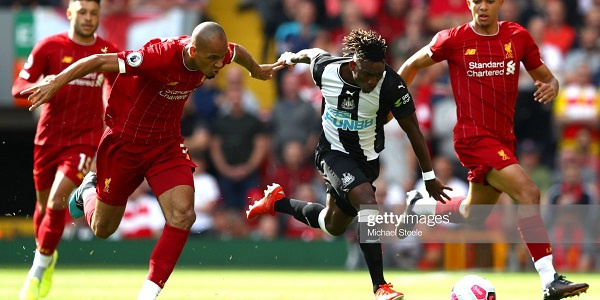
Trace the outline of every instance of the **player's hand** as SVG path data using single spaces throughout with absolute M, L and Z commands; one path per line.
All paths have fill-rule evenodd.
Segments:
M 31 106 L 28 111 L 32 111 L 43 104 L 48 102 L 58 91 L 60 89 L 60 85 L 56 84 L 54 80 L 55 76 L 47 76 L 38 84 L 22 91 L 20 94 L 23 95 L 30 94 L 27 99 L 31 102 Z
M 453 190 L 451 187 L 447 186 L 442 183 L 437 179 L 426 180 L 425 183 L 426 189 L 430 196 L 436 200 L 445 204 L 446 200 L 450 200 L 451 198 L 445 192 L 445 190 Z
M 263 64 L 259 65 L 259 68 L 254 70 L 255 71 L 251 72 L 251 77 L 262 80 L 267 80 L 272 78 L 274 73 L 279 70 L 283 68 L 285 63 L 283 62 L 277 62 L 273 64 Z
M 296 63 L 291 60 L 295 57 L 295 53 L 291 52 L 283 52 L 277 61 L 279 62 L 283 61 L 285 64 L 285 65 L 293 67 Z
M 557 88 L 553 85 L 549 83 L 545 83 L 538 80 L 536 80 L 535 85 L 537 89 L 534 93 L 534 100 L 543 104 L 546 104 L 550 102 L 556 97 L 557 93 Z

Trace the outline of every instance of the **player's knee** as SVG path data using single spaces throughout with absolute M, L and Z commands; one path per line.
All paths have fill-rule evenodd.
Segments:
M 177 210 L 173 212 L 170 216 L 166 218 L 166 223 L 171 226 L 177 227 L 179 228 L 190 229 L 196 219 L 195 213 L 193 209 L 189 209 L 187 210 Z
M 112 235 L 116 230 L 118 226 L 105 226 L 98 225 L 94 226 L 90 226 L 95 236 L 102 239 L 106 239 Z
M 536 185 L 532 183 L 532 184 L 525 185 L 522 189 L 520 194 L 517 200 L 519 204 L 528 205 L 536 205 L 540 203 L 540 201 L 541 193 L 539 189 Z

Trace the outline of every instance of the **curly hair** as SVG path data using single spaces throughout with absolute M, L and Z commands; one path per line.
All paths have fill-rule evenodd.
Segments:
M 385 55 L 387 47 L 386 42 L 380 35 L 371 30 L 367 31 L 362 29 L 358 29 L 350 32 L 343 40 L 344 48 L 342 49 L 344 58 L 345 57 L 356 55 L 357 58 L 372 61 L 381 61 L 385 60 Z

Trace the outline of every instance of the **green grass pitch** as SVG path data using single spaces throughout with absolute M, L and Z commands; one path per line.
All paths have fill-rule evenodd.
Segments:
M 252 269 L 247 270 L 229 269 L 199 269 L 177 268 L 171 277 L 158 299 L 373 299 L 370 290 L 370 279 L 366 270 L 353 271 L 333 270 L 274 270 Z M 475 271 L 465 272 L 404 272 L 388 270 L 385 278 L 392 282 L 399 291 L 405 293 L 405 300 L 437 300 L 448 299 L 453 283 L 466 274 L 477 274 L 490 280 L 496 288 L 498 299 L 541 299 L 538 275 L 534 273 L 495 273 Z M 139 288 L 146 275 L 147 269 L 93 268 L 71 268 L 58 265 L 54 277 L 54 283 L 49 296 L 44 300 L 97 299 L 119 300 L 124 299 L 135 299 Z M 27 272 L 26 268 L 0 268 L 0 299 L 17 299 L 20 287 Z M 586 281 L 591 285 L 590 290 L 577 299 L 600 299 L 600 274 L 567 274 L 568 279 L 575 281 Z

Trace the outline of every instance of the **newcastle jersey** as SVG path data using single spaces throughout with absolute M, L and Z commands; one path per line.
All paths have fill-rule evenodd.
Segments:
M 333 57 L 328 54 L 321 54 L 313 59 L 311 63 L 311 70 L 313 79 L 322 92 L 322 112 L 321 116 L 323 131 L 320 138 L 319 147 L 346 153 L 358 159 L 370 161 L 378 158 L 379 154 L 384 148 L 384 136 L 383 127 L 386 122 L 390 110 L 397 120 L 412 114 L 415 110 L 414 102 L 403 80 L 390 66 L 386 65 L 384 73 L 374 90 L 368 93 L 362 92 L 358 86 L 345 82 L 340 75 L 340 66 L 351 61 L 352 57 Z

